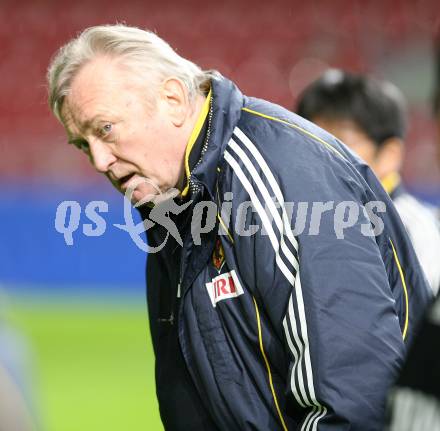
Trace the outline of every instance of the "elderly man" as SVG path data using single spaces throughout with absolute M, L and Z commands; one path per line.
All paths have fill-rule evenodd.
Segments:
M 148 256 L 147 273 L 149 317 L 156 360 L 156 383 L 161 416 L 166 430 L 379 430 L 382 426 L 386 393 L 401 364 L 405 349 L 415 330 L 420 315 L 430 299 L 430 292 L 396 211 L 370 169 L 329 134 L 277 105 L 243 95 L 233 83 L 213 71 L 207 72 L 175 53 L 164 41 L 150 32 L 120 25 L 89 28 L 59 51 L 48 70 L 50 107 L 66 128 L 69 142 L 83 150 L 97 170 L 106 175 L 118 190 L 129 195 L 134 205 L 151 201 L 153 205 L 141 205 L 150 245 L 161 250 Z M 179 228 L 172 236 L 166 226 Z
M 392 199 L 407 230 L 422 267 L 434 294 L 440 289 L 440 232 L 433 208 L 419 201 L 406 191 L 400 179 L 399 173 L 404 157 L 404 143 L 406 128 L 406 110 L 404 97 L 400 90 L 391 83 L 335 69 L 329 69 L 322 76 L 307 87 L 299 99 L 297 113 L 322 127 L 340 139 L 366 161 L 373 170 Z

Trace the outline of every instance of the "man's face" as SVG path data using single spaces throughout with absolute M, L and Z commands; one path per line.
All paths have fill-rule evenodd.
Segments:
M 377 148 L 375 144 L 352 120 L 329 119 L 318 117 L 311 120 L 316 124 L 336 137 L 340 140 L 362 158 L 366 163 L 372 167 L 374 167 L 377 153 Z
M 384 180 L 389 174 L 399 172 L 401 167 L 404 155 L 402 140 L 396 137 L 390 138 L 383 142 L 379 148 L 371 138 L 361 129 L 353 121 L 340 119 L 330 119 L 319 117 L 312 119 L 315 123 L 335 136 L 339 139 L 363 159 L 372 169 L 380 180 Z
M 158 96 L 153 108 L 147 101 L 146 87 L 133 79 L 134 75 L 124 70 L 109 59 L 99 58 L 85 65 L 73 79 L 70 92 L 64 101 L 61 112 L 69 141 L 84 152 L 98 172 L 105 174 L 116 188 L 123 193 L 135 186 L 132 196 L 133 203 L 176 187 L 182 176 L 184 145 L 179 145 L 178 131 L 170 119 L 168 102 Z

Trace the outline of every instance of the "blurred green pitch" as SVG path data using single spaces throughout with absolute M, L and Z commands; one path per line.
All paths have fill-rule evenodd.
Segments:
M 114 300 L 105 300 L 101 297 L 71 300 L 38 298 L 26 299 L 13 297 L 13 324 L 28 338 L 33 355 L 33 393 L 41 425 L 41 431 L 120 431 L 163 430 L 159 415 L 154 386 L 154 359 L 147 319 L 145 301 Z

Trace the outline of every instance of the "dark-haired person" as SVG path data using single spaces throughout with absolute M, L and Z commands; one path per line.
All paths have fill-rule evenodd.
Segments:
M 153 33 L 124 25 L 90 27 L 60 50 L 48 70 L 50 107 L 66 128 L 69 142 L 85 153 L 99 173 L 106 175 L 116 188 L 141 207 L 149 242 L 157 251 L 148 255 L 147 274 L 149 318 L 156 361 L 156 385 L 161 417 L 167 431 L 263 431 L 292 430 L 305 431 L 380 430 L 384 423 L 386 394 L 401 365 L 403 357 L 431 293 L 397 212 L 372 172 L 330 134 L 281 107 L 262 100 L 244 96 L 233 82 L 212 71 L 202 71 L 197 65 L 177 54 L 166 42 Z M 290 209 L 300 203 L 308 204 L 307 229 L 294 228 Z
M 435 58 L 434 81 L 433 104 L 433 109 L 435 122 L 437 127 L 437 154 L 438 164 L 440 168 L 440 30 L 439 35 L 435 44 Z M 440 207 L 437 212 L 438 220 L 440 224 Z
M 324 128 L 341 140 L 361 157 L 372 168 L 391 197 L 411 238 L 414 247 L 434 294 L 438 292 L 440 285 L 440 230 L 434 213 L 434 209 L 422 203 L 406 191 L 401 182 L 399 173 L 404 157 L 404 143 L 406 128 L 406 105 L 403 95 L 397 87 L 388 82 L 379 81 L 363 75 L 352 74 L 338 69 L 330 69 L 304 90 L 297 104 L 297 113 Z
M 440 36 L 439 36 L 436 43 L 435 48 L 435 58 L 434 81 L 433 106 L 434 110 L 434 114 L 437 127 L 437 152 L 439 167 L 440 165 Z
M 439 364 L 440 352 L 440 294 L 434 303 L 426 314 L 419 333 L 415 336 L 415 340 L 411 347 L 399 377 L 389 397 L 388 404 L 388 421 L 387 431 L 435 431 L 440 430 L 440 368 Z M 435 59 L 434 104 L 434 112 L 438 127 L 437 143 L 439 151 L 439 167 L 440 165 L 440 37 L 435 46 Z

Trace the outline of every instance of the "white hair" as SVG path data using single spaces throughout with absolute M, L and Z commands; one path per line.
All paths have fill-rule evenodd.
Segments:
M 66 44 L 57 52 L 48 69 L 47 76 L 50 108 L 61 122 L 61 108 L 64 99 L 69 93 L 73 78 L 83 66 L 98 56 L 104 56 L 114 59 L 129 69 L 146 82 L 151 83 L 153 90 L 158 88 L 159 84 L 168 77 L 175 77 L 181 80 L 186 87 L 191 101 L 198 94 L 205 93 L 209 87 L 211 79 L 218 77 L 218 71 L 202 71 L 199 66 L 177 54 L 168 43 L 152 32 L 129 26 L 120 24 L 116 25 L 95 26 L 86 29 L 77 37 Z

